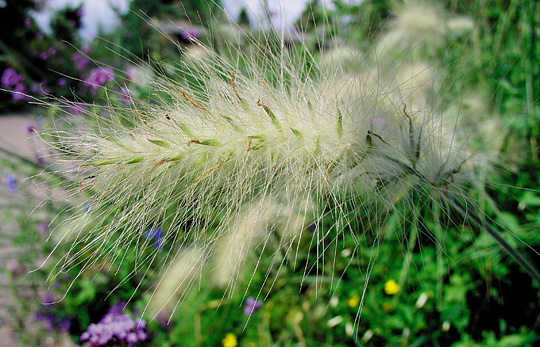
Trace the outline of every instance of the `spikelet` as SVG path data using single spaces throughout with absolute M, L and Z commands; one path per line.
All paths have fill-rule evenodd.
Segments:
M 165 312 L 171 314 L 173 313 L 178 303 L 186 294 L 192 283 L 196 278 L 205 262 L 205 255 L 203 251 L 195 246 L 181 250 L 167 267 L 165 274 L 156 285 L 156 288 L 152 294 L 147 307 L 150 313 L 155 315 L 161 312 Z
M 170 306 L 162 292 L 181 297 L 196 272 L 208 269 L 214 284 L 232 289 L 249 255 L 267 248 L 274 234 L 277 241 L 272 247 L 291 253 L 308 225 L 317 232 L 313 239 L 320 243 L 319 233 L 324 236 L 322 221 L 327 215 L 339 224 L 348 224 L 351 215 L 364 218 L 356 223 L 364 227 L 354 232 L 377 235 L 391 210 L 401 201 L 414 205 L 413 196 L 422 195 L 436 203 L 462 191 L 461 183 L 469 180 L 464 163 L 468 156 L 455 141 L 455 127 L 448 127 L 443 118 L 433 112 L 425 100 L 412 112 L 392 75 L 374 75 L 375 68 L 366 65 L 365 73 L 344 74 L 341 66 L 319 69 L 310 56 L 300 59 L 284 49 L 273 52 L 265 47 L 239 56 L 234 64 L 207 48 L 200 46 L 204 53 L 186 59 L 176 71 L 179 81 L 161 75 L 154 80 L 152 101 L 122 106 L 111 105 L 92 111 L 97 118 L 94 126 L 58 132 L 54 137 L 55 146 L 72 168 L 72 174 L 78 184 L 70 190 L 83 201 L 89 201 L 90 208 L 75 213 L 67 223 L 68 232 L 61 237 L 75 244 L 57 265 L 56 271 L 61 272 L 77 264 L 83 264 L 83 270 L 102 261 L 120 261 L 130 255 L 139 260 L 133 273 L 142 272 L 156 259 L 143 251 L 155 246 L 147 231 L 167 226 L 161 241 L 166 247 L 156 247 L 155 253 L 166 249 L 177 264 L 162 267 L 163 280 L 158 284 L 152 310 Z M 417 76 L 420 84 L 429 84 L 429 68 L 410 67 L 411 81 Z M 184 278 L 169 279 L 173 272 Z

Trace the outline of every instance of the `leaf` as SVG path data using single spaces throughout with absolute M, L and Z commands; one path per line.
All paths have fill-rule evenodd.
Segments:
M 152 143 L 161 147 L 168 148 L 170 147 L 170 144 L 168 142 L 161 140 L 156 140 L 148 139 L 148 141 Z
M 540 195 L 539 195 L 534 192 L 530 191 L 526 191 L 520 199 L 520 204 L 523 204 L 528 207 L 540 207 Z

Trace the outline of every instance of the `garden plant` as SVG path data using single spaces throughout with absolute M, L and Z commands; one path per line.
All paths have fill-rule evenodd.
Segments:
M 215 3 L 193 2 L 176 37 L 162 23 L 183 13 L 178 7 L 157 2 L 140 13 L 135 0 L 122 28 L 103 37 L 108 46 L 80 46 L 68 54 L 79 72 L 62 75 L 72 92 L 26 93 L 29 76 L 14 64 L 4 67 L 1 84 L 12 94 L 11 108 L 27 101 L 40 119 L 22 129 L 31 142 L 44 141 L 48 151 L 32 160 L 0 145 L 5 173 L 5 193 L 14 203 L 5 209 L 5 218 L 19 230 L 13 242 L 25 251 L 9 269 L 17 305 L 15 312 L 19 337 L 28 345 L 42 345 L 48 336 L 86 346 L 533 346 L 539 341 L 539 240 L 538 145 L 540 81 L 539 65 L 540 5 L 530 2 L 477 2 L 365 1 L 355 6 L 336 0 L 330 8 L 313 1 L 298 20 L 285 30 L 271 6 L 253 24 L 244 11 L 244 25 L 228 20 Z M 136 32 L 149 40 L 146 47 L 134 45 Z M 31 318 L 43 325 L 35 333 L 26 328 Z

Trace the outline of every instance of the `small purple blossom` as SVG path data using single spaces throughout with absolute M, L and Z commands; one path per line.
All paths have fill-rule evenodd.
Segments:
M 166 329 L 170 327 L 170 322 L 168 316 L 162 311 L 158 313 L 157 318 L 156 316 L 157 321 L 162 328 Z
M 17 191 L 17 180 L 13 174 L 8 172 L 5 176 L 6 184 L 6 185 L 8 189 L 11 193 L 16 193 Z
M 33 93 L 38 93 L 47 94 L 51 91 L 46 86 L 47 81 L 43 81 L 40 83 L 33 83 L 30 87 L 30 91 Z
M 75 66 L 79 71 L 81 71 L 85 70 L 88 66 L 90 62 L 90 59 L 86 56 L 80 53 L 80 52 L 76 52 L 72 54 L 71 59 Z
M 243 311 L 245 315 L 249 316 L 263 306 L 263 303 L 264 302 L 255 300 L 255 298 L 251 297 L 250 297 L 246 299 L 246 304 L 243 308 Z
M 67 82 L 65 78 L 59 78 L 57 82 L 57 85 L 61 87 L 65 85 L 66 85 Z
M 10 88 L 18 84 L 23 81 L 23 77 L 17 73 L 14 69 L 10 68 L 8 68 L 2 73 L 1 80 L 1 84 L 5 87 Z
M 126 105 L 130 105 L 132 102 L 131 91 L 125 86 L 121 88 L 121 91 L 119 95 L 120 100 Z
M 78 17 L 82 17 L 84 14 L 84 10 L 82 6 L 81 7 L 77 9 L 75 13 Z
M 51 56 L 55 55 L 57 52 L 56 48 L 52 47 L 50 47 L 47 51 L 40 53 L 40 57 L 42 60 L 46 60 L 47 59 Z
M 121 305 L 111 307 L 106 315 L 101 319 L 99 323 L 93 323 L 89 325 L 87 331 L 83 332 L 79 338 L 83 341 L 88 341 L 91 346 L 102 346 L 111 343 L 115 345 L 125 345 L 122 343 L 127 343 L 127 346 L 131 346 L 136 343 L 147 339 L 146 324 L 145 320 L 139 320 L 133 321 L 129 315 L 123 314 Z
M 48 233 L 49 226 L 49 222 L 47 220 L 43 220 L 37 227 L 37 228 L 40 234 L 44 237 L 46 237 Z
M 146 232 L 144 233 L 144 237 L 148 239 L 154 238 L 154 246 L 156 249 L 160 249 L 162 247 L 162 243 L 163 231 L 161 228 L 151 228 Z
M 128 70 L 124 72 L 125 78 L 130 81 L 133 81 L 134 77 L 135 79 L 135 74 L 133 70 Z
M 39 40 L 43 40 L 44 38 L 44 34 L 40 32 L 38 33 L 37 34 L 37 39 Z
M 25 27 L 30 27 L 31 23 L 31 22 L 30 18 L 26 17 L 25 19 L 24 17 L 24 23 Z
M 52 295 L 47 292 L 42 299 L 42 308 L 37 311 L 35 316 L 36 320 L 45 322 L 49 331 L 57 330 L 58 331 L 66 331 L 70 329 L 71 323 L 71 317 L 67 315 L 62 315 L 52 308 Z
M 13 261 L 8 264 L 8 269 L 11 274 L 12 278 L 17 278 L 24 274 L 28 273 L 28 266 L 27 266 L 16 261 Z
M 76 23 L 76 21 L 74 20 L 68 20 L 68 25 L 72 26 L 70 27 L 75 27 Z
M 21 126 L 21 131 L 24 133 L 29 134 L 33 134 L 37 129 L 37 125 L 34 123 L 30 121 L 28 121 Z
M 38 150 L 35 154 L 35 161 L 38 166 L 44 166 L 46 163 L 45 159 L 45 155 L 42 151 Z
M 99 67 L 91 70 L 89 76 L 85 79 L 84 83 L 92 89 L 93 93 L 97 92 L 100 86 L 105 84 L 105 83 L 113 81 L 115 76 L 112 68 L 108 67 Z
M 194 40 L 198 38 L 200 34 L 199 33 L 198 29 L 194 27 L 187 27 L 182 34 L 182 38 L 185 40 Z
M 52 304 L 52 295 L 49 293 L 48 293 L 44 295 L 42 299 L 42 305 L 45 306 L 51 306 Z
M 74 115 L 79 116 L 86 110 L 86 106 L 82 104 L 78 103 L 71 103 L 73 104 L 69 104 L 68 111 Z
M 15 101 L 24 100 L 28 100 L 28 96 L 25 94 L 26 88 L 24 84 L 20 83 L 15 86 L 15 87 L 12 94 L 12 99 Z
M 71 323 L 67 316 L 65 317 L 57 323 L 57 329 L 61 331 L 68 331 L 71 325 Z

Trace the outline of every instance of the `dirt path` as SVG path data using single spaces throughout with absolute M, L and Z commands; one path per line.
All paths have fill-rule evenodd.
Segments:
M 0 280 L 0 347 L 20 346 L 15 337 L 11 327 L 13 323 L 10 318 L 10 310 L 13 310 L 14 305 L 8 283 L 8 273 L 7 268 L 10 263 L 16 259 L 17 250 L 11 243 L 9 237 L 14 234 L 6 222 L 1 220 L 3 214 L 2 207 L 0 207 L 0 234 L 2 237 L 0 243 Z M 17 153 L 30 156 L 31 151 L 30 146 L 20 128 L 28 121 L 29 117 L 6 115 L 0 115 L 0 145 L 6 148 L 17 151 Z M 0 175 L 5 175 L 4 168 L 0 168 Z M 1 197 L 2 200 L 9 200 L 9 198 Z
M 2 220 L 3 216 L 3 208 L 0 204 L 0 347 L 16 347 L 21 346 L 12 330 L 13 324 L 10 312 L 13 312 L 15 305 L 11 294 L 7 269 L 10 263 L 16 260 L 18 249 L 12 245 L 11 239 L 17 231 L 8 221 Z M 2 147 L 33 160 L 33 155 L 31 145 L 27 138 L 28 135 L 24 133 L 21 129 L 28 121 L 32 119 L 30 115 L 0 115 L 0 144 Z M 2 186 L 0 198 L 0 203 L 5 204 L 10 204 L 21 199 L 15 195 L 12 197 L 8 194 L 6 188 Z M 11 169 L 2 167 L 0 163 L 0 184 L 5 185 L 4 174 Z M 25 286 L 24 280 L 19 282 L 21 287 Z

